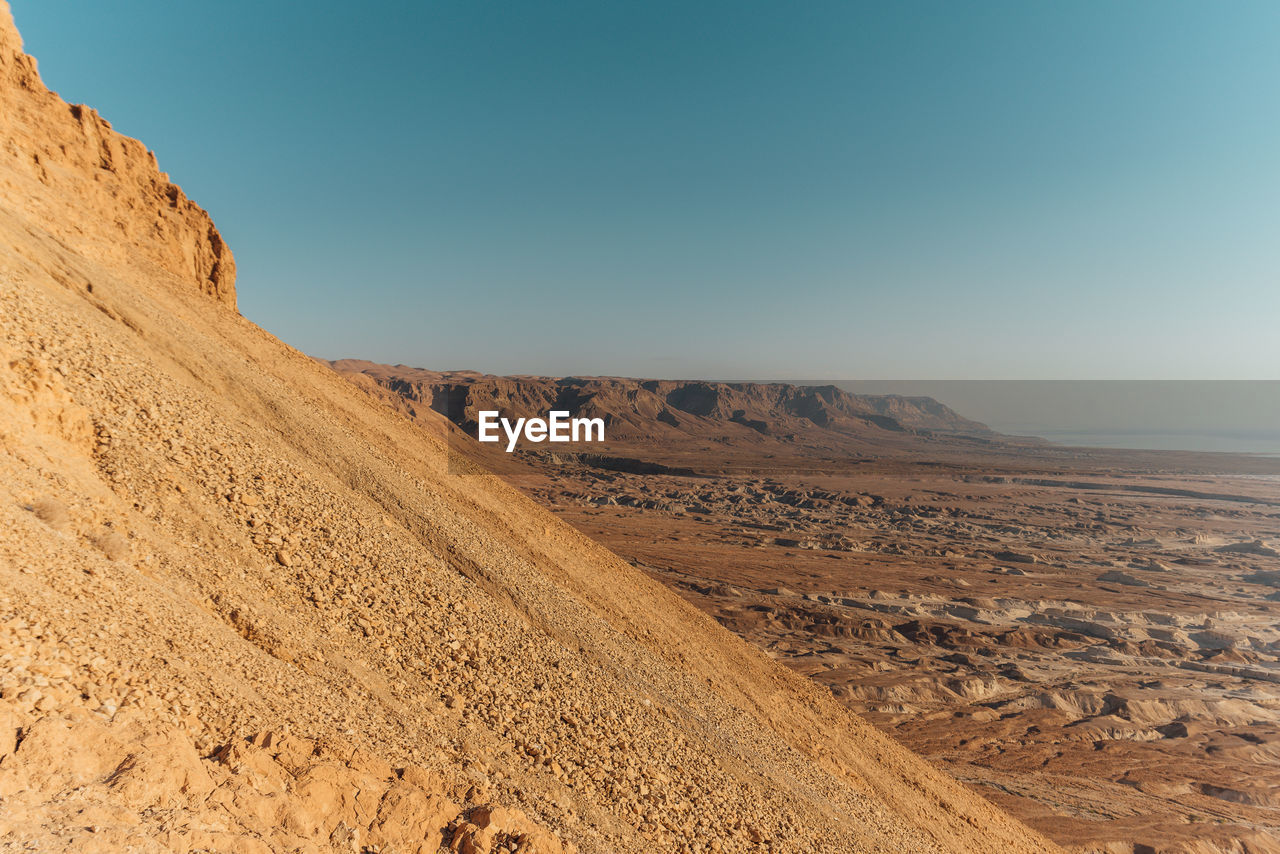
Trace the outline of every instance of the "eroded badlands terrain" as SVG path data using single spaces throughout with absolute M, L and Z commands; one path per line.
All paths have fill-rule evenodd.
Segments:
M 1260 458 L 1075 449 L 858 427 L 840 458 L 841 435 L 817 430 L 813 442 L 741 443 L 735 423 L 647 443 L 637 430 L 593 454 L 517 453 L 507 476 L 561 517 L 677 591 L 721 622 L 1056 841 L 1080 851 L 1280 851 L 1280 463 Z
M 1178 851 L 1180 841 L 1206 841 L 1230 851 L 1234 840 L 1273 845 L 1280 826 L 1280 562 L 1268 542 L 1280 541 L 1280 478 L 1196 478 L 1196 486 L 1224 497 L 1195 499 L 1129 490 L 1144 487 L 1186 489 L 1189 479 L 1109 476 L 1034 478 L 938 471 L 931 467 L 864 475 L 693 479 L 608 473 L 551 476 L 528 488 L 565 518 L 676 589 L 727 626 L 826 687 L 851 707 L 1063 844 L 1132 842 Z

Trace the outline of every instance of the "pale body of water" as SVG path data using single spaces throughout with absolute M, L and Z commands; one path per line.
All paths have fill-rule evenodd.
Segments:
M 1158 434 L 1144 433 L 1117 433 L 1043 429 L 1033 425 L 1004 431 L 1016 435 L 1033 435 L 1058 444 L 1075 446 L 1129 449 L 1240 453 L 1280 458 L 1280 436 L 1247 437 L 1196 433 L 1189 434 L 1173 433 Z
M 1222 452 L 1280 456 L 1280 381 L 1024 381 L 948 380 L 870 381 L 835 381 L 837 386 L 856 393 L 931 396 L 965 416 L 1006 434 L 1037 436 L 1056 443 L 1091 447 Z

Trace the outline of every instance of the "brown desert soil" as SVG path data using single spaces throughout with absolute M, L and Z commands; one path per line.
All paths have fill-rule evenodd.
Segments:
M 487 407 L 520 414 L 566 384 L 595 393 L 580 409 L 625 427 L 603 445 L 489 454 L 457 430 L 453 443 L 457 455 L 481 458 L 559 516 L 939 766 L 1066 848 L 1083 852 L 1273 852 L 1280 844 L 1280 460 L 1234 455 L 1063 448 L 1001 437 L 956 421 L 928 422 L 917 407 L 910 424 L 799 425 L 789 413 L 768 409 L 779 393 L 757 397 L 755 418 L 787 429 L 746 430 L 728 414 L 677 432 L 656 425 L 649 438 L 633 421 L 648 389 L 686 401 L 682 385 L 607 378 L 571 381 L 441 374 L 344 361 L 334 366 L 426 424 L 466 384 L 466 414 Z M 657 410 L 685 413 L 659 399 Z

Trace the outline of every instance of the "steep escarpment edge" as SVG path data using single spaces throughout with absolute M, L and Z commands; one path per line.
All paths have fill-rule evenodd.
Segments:
M 0 0 L 0 196 L 29 227 L 51 234 L 66 247 L 120 272 L 147 266 L 157 266 L 178 279 L 181 286 L 192 287 L 234 310 L 236 302 L 234 257 L 207 213 L 192 201 L 159 169 L 155 155 L 140 142 L 114 131 L 110 123 L 89 107 L 69 104 L 42 83 L 35 59 L 25 53 L 8 2 Z

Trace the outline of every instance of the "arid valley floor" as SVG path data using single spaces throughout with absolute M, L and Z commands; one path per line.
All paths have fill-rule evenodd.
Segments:
M 592 457 L 528 452 L 506 475 L 555 513 L 665 584 L 771 656 L 826 687 L 842 702 L 1062 845 L 1088 851 L 1273 851 L 1280 835 L 1280 553 L 1280 462 L 1263 458 L 1056 448 L 1042 444 L 858 431 L 849 456 L 839 456 L 840 436 L 810 429 L 808 443 L 767 441 L 797 425 L 700 424 L 689 434 L 648 441 L 628 424 L 645 406 L 601 381 L 582 411 L 621 411 L 612 419 L 624 437 Z M 467 404 L 513 407 L 537 398 L 538 380 L 516 379 L 496 391 L 480 379 L 415 375 L 410 371 L 359 365 L 359 370 L 421 407 L 433 388 L 469 386 Z M 688 387 L 658 391 L 687 401 Z M 751 408 L 750 391 L 732 406 Z

